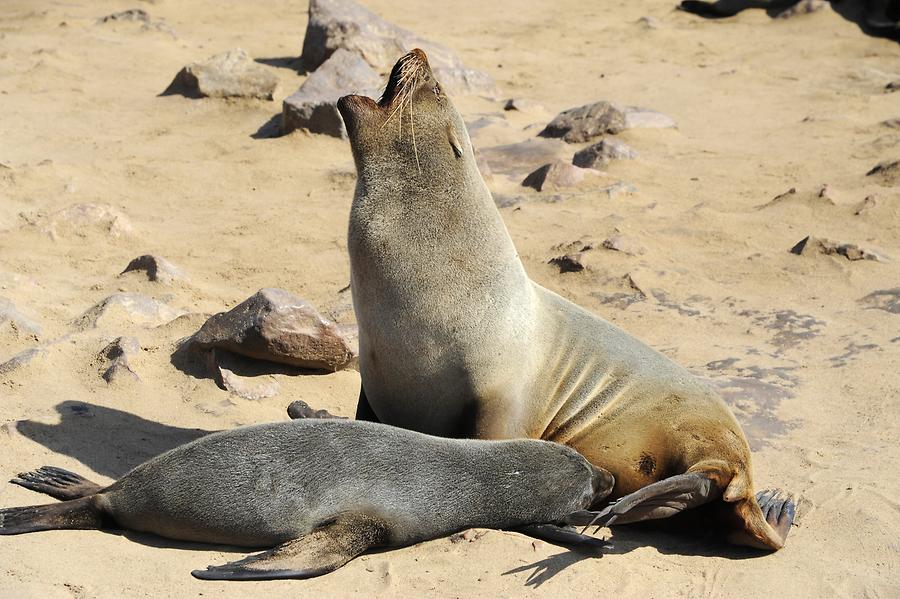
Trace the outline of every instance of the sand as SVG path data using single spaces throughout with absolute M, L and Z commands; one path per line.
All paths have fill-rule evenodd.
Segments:
M 1 539 L 0 597 L 362 596 L 893 597 L 900 595 L 900 446 L 900 189 L 865 175 L 879 161 L 900 158 L 900 130 L 880 123 L 900 116 L 900 95 L 885 93 L 884 85 L 900 77 L 900 45 L 867 36 L 828 8 L 801 18 L 773 21 L 760 10 L 717 22 L 674 11 L 671 2 L 485 2 L 422 3 L 373 0 L 366 4 L 386 18 L 456 50 L 468 64 L 494 75 L 506 97 L 528 98 L 542 108 L 504 114 L 501 103 L 479 98 L 456 99 L 469 122 L 488 115 L 493 123 L 473 136 L 477 148 L 529 140 L 557 111 L 600 99 L 659 110 L 678 121 L 675 130 L 630 130 L 619 135 L 640 157 L 608 166 L 607 178 L 630 182 L 637 191 L 611 197 L 592 188 L 552 198 L 517 186 L 519 178 L 496 174 L 490 186 L 512 204 L 500 210 L 532 278 L 623 327 L 723 389 L 753 444 L 756 485 L 789 489 L 799 496 L 799 516 L 784 550 L 767 556 L 732 548 L 703 532 L 626 528 L 600 531 L 613 545 L 602 556 L 578 554 L 510 532 L 490 531 L 471 542 L 437 539 L 414 547 L 363 556 L 337 572 L 315 580 L 236 584 L 194 581 L 189 570 L 241 557 L 232 550 L 173 543 L 142 535 L 63 530 Z M 281 287 L 347 319 L 345 287 L 349 279 L 345 234 L 355 176 L 348 142 L 302 132 L 271 139 L 254 138 L 306 76 L 274 65 L 280 84 L 274 102 L 158 97 L 183 65 L 238 46 L 261 60 L 297 57 L 307 19 L 305 2 L 223 3 L 209 1 L 136 3 L 175 30 L 142 29 L 140 23 L 95 24 L 95 19 L 134 4 L 5 0 L 0 21 L 0 293 L 42 329 L 38 334 L 0 322 L 0 362 L 29 347 L 45 348 L 30 363 L 0 376 L 0 478 L 45 464 L 61 465 L 104 483 L 151 456 L 208 431 L 285 418 L 285 407 L 294 398 L 347 415 L 353 414 L 360 377 L 353 370 L 320 376 L 276 375 L 280 392 L 253 402 L 223 391 L 198 364 L 172 357 L 179 340 L 197 330 L 207 315 L 230 308 L 263 287 Z M 78 321 L 89 308 L 118 291 L 157 297 L 187 314 L 158 328 L 113 310 L 94 328 Z M 564 274 L 548 263 L 561 243 L 604 240 L 617 232 L 640 249 L 633 255 L 600 249 L 587 253 L 588 270 Z M 102 347 L 121 334 L 137 337 L 143 349 L 130 363 L 141 379 L 106 383 L 100 376 Z M 875 249 L 885 260 L 852 262 L 840 256 L 796 256 L 788 249 L 808 234 Z M 167 286 L 132 274 L 118 276 L 132 257 L 155 253 L 181 266 L 191 280 Z M 55 212 L 82 203 L 106 204 L 122 214 L 96 227 L 53 226 Z M 42 497 L 14 485 L 0 485 L 0 506 L 40 504 Z M 855 215 L 866 196 L 875 196 L 875 205 Z M 797 193 L 761 209 L 793 187 Z

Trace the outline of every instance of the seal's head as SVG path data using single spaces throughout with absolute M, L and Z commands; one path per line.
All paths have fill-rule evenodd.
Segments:
M 425 174 L 440 172 L 445 176 L 454 170 L 463 170 L 470 160 L 474 163 L 470 142 L 462 119 L 432 72 L 425 53 L 419 49 L 414 49 L 399 59 L 393 68 L 381 99 L 377 102 L 365 96 L 350 95 L 339 98 L 338 108 L 343 118 L 350 140 L 359 176 L 364 178 L 369 171 L 414 173 Z

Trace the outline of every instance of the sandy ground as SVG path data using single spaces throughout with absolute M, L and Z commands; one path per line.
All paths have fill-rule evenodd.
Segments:
M 545 108 L 526 113 L 503 113 L 500 103 L 469 97 L 456 101 L 467 119 L 493 118 L 473 139 L 478 148 L 528 139 L 559 110 L 602 99 L 660 110 L 678 121 L 678 130 L 633 130 L 620 135 L 641 157 L 609 166 L 610 178 L 631 182 L 638 191 L 613 197 L 589 191 L 549 201 L 496 174 L 491 184 L 500 194 L 522 198 L 501 211 L 532 278 L 621 326 L 723 388 L 752 441 L 757 485 L 788 488 L 799 496 L 799 517 L 783 552 L 763 556 L 727 547 L 702 532 L 625 528 L 601 531 L 614 545 L 601 556 L 572 553 L 513 533 L 492 531 L 472 542 L 433 541 L 401 550 L 362 556 L 334 574 L 310 581 L 215 583 L 193 580 L 188 571 L 241 556 L 229 550 L 172 543 L 141 535 L 59 531 L 5 538 L 0 543 L 0 597 L 352 596 L 900 597 L 900 417 L 900 190 L 864 175 L 879 161 L 900 158 L 900 130 L 880 123 L 900 116 L 900 94 L 884 94 L 884 84 L 900 78 L 900 45 L 868 37 L 829 9 L 793 20 L 772 21 L 760 10 L 717 22 L 673 11 L 671 1 L 399 3 L 373 0 L 367 5 L 388 19 L 457 50 L 466 62 L 493 74 L 507 97 L 530 98 Z M 4 0 L 0 25 L 0 294 L 42 328 L 38 336 L 0 322 L 0 361 L 37 344 L 47 349 L 27 365 L 0 377 L 0 478 L 50 463 L 108 482 L 146 458 L 208 431 L 281 418 L 293 398 L 349 415 L 354 410 L 359 376 L 351 371 L 324 376 L 281 376 L 278 396 L 251 402 L 222 391 L 202 370 L 171 357 L 179 339 L 194 332 L 208 314 L 229 308 L 264 286 L 283 287 L 325 309 L 341 305 L 349 276 L 345 232 L 354 179 L 348 143 L 301 132 L 274 139 L 253 138 L 305 76 L 273 65 L 282 82 L 274 102 L 157 97 L 182 65 L 240 45 L 257 59 L 298 56 L 307 17 L 305 2 L 254 3 L 164 0 L 140 5 L 173 28 L 176 36 L 130 23 L 95 25 L 97 17 L 134 6 L 126 2 L 92 3 Z M 146 293 L 190 314 L 154 329 L 113 312 L 95 329 L 74 324 L 89 307 L 119 290 Z M 586 272 L 562 274 L 548 262 L 559 243 L 607 238 L 617 229 L 645 251 L 635 256 L 595 249 Z M 100 226 L 47 233 L 56 211 L 85 202 L 110 204 L 128 217 L 134 230 L 117 238 Z M 110 338 L 135 335 L 144 349 L 131 363 L 141 380 L 104 383 L 98 354 Z M 882 252 L 885 262 L 791 255 L 787 249 L 810 233 Z M 129 260 L 147 252 L 164 256 L 186 270 L 191 282 L 165 286 L 120 273 Z M 40 496 L 12 485 L 1 485 L 0 506 L 41 503 Z M 791 187 L 797 191 L 785 201 L 759 208 Z M 876 205 L 857 216 L 856 207 L 872 194 Z M 825 183 L 832 201 L 816 195 Z M 639 300 L 626 275 L 645 293 Z M 638 21 L 652 16 L 655 29 Z

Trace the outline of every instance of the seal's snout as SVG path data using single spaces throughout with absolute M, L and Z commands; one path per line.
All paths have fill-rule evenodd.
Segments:
M 379 102 L 380 106 L 385 107 L 391 104 L 397 98 L 412 90 L 418 83 L 423 81 L 431 72 L 426 53 L 419 48 L 415 48 L 400 58 L 393 67 L 385 90 Z

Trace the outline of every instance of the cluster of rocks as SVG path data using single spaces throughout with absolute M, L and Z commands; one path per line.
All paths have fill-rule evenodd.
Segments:
M 451 96 L 475 94 L 496 98 L 499 93 L 495 83 L 488 74 L 467 67 L 455 53 L 445 47 L 422 38 L 416 34 L 387 21 L 351 0 L 310 0 L 309 17 L 302 48 L 301 65 L 311 75 L 296 92 L 284 100 L 282 114 L 282 134 L 301 128 L 312 132 L 341 137 L 346 136 L 336 105 L 338 98 L 349 93 L 358 93 L 378 97 L 383 79 L 399 56 L 416 47 L 424 50 L 435 75 Z
M 823 238 L 808 236 L 801 240 L 790 249 L 791 253 L 802 256 L 821 255 L 833 255 L 842 257 L 850 261 L 864 260 L 885 261 L 884 257 L 878 253 L 867 248 L 863 248 L 856 244 L 838 242 Z

